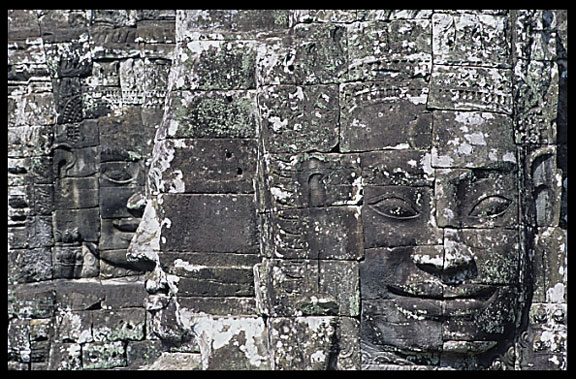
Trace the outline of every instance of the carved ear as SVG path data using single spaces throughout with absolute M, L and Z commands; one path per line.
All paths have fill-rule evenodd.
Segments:
M 533 205 L 535 220 L 535 225 L 539 227 L 547 227 L 558 226 L 560 215 L 562 187 L 562 175 L 561 170 L 557 168 L 556 159 L 556 146 L 544 146 L 530 153 L 527 164 L 527 184 L 529 187 Z
M 54 172 L 55 176 L 61 178 L 65 176 L 70 168 L 76 163 L 76 156 L 72 149 L 70 145 L 66 143 L 61 143 L 54 146 L 53 149 L 54 160 L 53 163 Z

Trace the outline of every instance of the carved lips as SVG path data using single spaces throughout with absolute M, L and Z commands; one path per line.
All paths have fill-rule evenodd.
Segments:
M 444 317 L 459 317 L 470 316 L 477 312 L 481 311 L 490 305 L 497 297 L 498 292 L 496 286 L 461 285 L 456 287 L 432 282 L 427 282 L 423 283 L 413 283 L 405 285 L 396 285 L 388 284 L 387 288 L 392 295 L 404 298 L 411 298 L 413 301 L 424 300 L 422 301 L 435 300 L 439 301 L 442 306 L 442 311 L 441 315 L 429 314 L 430 318 L 438 319 L 438 316 Z

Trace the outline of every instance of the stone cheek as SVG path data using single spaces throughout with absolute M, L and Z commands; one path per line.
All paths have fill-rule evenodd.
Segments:
M 164 194 L 163 212 L 164 218 L 171 221 L 162 227 L 160 246 L 163 251 L 231 252 L 246 253 L 256 252 L 258 246 L 256 221 L 253 206 L 253 195 L 196 195 Z

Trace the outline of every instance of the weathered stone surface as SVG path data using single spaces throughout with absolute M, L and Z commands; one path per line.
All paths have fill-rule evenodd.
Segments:
M 92 333 L 94 341 L 123 341 L 140 340 L 144 339 L 145 321 L 145 310 L 141 308 L 123 308 L 125 309 L 110 311 L 105 309 L 92 312 Z
M 362 227 L 359 208 L 351 206 L 326 207 L 289 209 L 276 212 L 264 213 L 260 215 L 262 230 L 262 254 L 270 258 L 299 259 L 306 259 L 351 260 L 360 259 L 363 255 L 363 246 Z
M 163 198 L 164 217 L 172 221 L 161 228 L 161 238 L 160 245 L 161 249 L 168 251 L 178 250 L 182 251 L 229 252 L 249 253 L 257 251 L 257 240 L 256 217 L 252 195 L 196 195 L 166 194 Z
M 172 91 L 168 99 L 170 110 L 165 119 L 163 125 L 166 130 L 168 137 L 181 138 L 255 138 L 257 133 L 256 104 L 256 92 L 251 90 L 232 90 L 228 91 Z
M 194 193 L 250 193 L 254 192 L 253 174 L 256 170 L 257 141 L 253 139 L 230 139 L 226 138 L 212 139 L 202 139 L 189 139 L 167 140 L 164 146 L 171 152 L 169 166 L 162 171 L 162 183 L 161 192 Z
M 40 248 L 26 249 L 19 249 L 11 250 L 8 257 L 9 265 L 8 279 L 10 283 L 24 283 L 48 280 L 52 279 L 52 254 L 49 247 L 38 247 Z
M 337 85 L 315 85 L 305 86 L 283 85 L 265 86 L 260 95 L 260 102 L 264 148 L 270 153 L 286 153 L 307 152 L 312 150 L 324 152 L 329 152 L 338 144 L 338 100 Z
M 126 366 L 125 348 L 122 341 L 118 341 L 114 342 L 102 342 L 86 343 L 82 349 L 82 364 L 84 369 L 102 369 Z
M 266 40 L 266 48 L 258 55 L 257 76 L 260 85 L 294 84 L 298 85 L 307 84 L 320 84 L 337 83 L 345 80 L 347 67 L 347 54 L 346 29 L 342 26 L 327 24 L 302 24 L 296 25 L 288 36 L 281 39 L 272 39 Z
M 349 69 L 349 79 L 354 80 L 385 80 L 398 77 L 407 78 L 428 79 L 431 71 L 432 52 L 430 34 L 430 19 L 419 18 L 421 19 L 397 19 L 385 22 L 378 19 L 372 22 L 365 22 L 353 23 L 348 27 Z
M 443 195 L 436 200 L 436 219 L 439 227 L 506 227 L 511 228 L 518 223 L 518 197 L 514 190 L 517 186 L 516 170 L 504 167 L 500 169 L 468 169 L 438 170 L 438 178 L 435 184 L 435 192 Z
M 358 263 L 349 261 L 335 261 L 266 259 L 255 267 L 257 304 L 261 313 L 275 317 L 282 316 L 297 316 L 338 315 L 357 316 L 359 311 L 359 292 Z M 349 280 L 345 282 L 334 279 L 345 275 Z
M 270 326 L 271 330 L 270 339 L 270 344 L 275 347 L 272 359 L 274 364 L 273 368 L 277 370 L 325 370 L 329 368 L 329 361 L 333 347 L 332 343 L 335 332 L 336 317 L 298 317 L 294 318 L 272 318 Z M 300 335 L 305 335 L 309 337 L 304 341 L 300 340 Z M 300 347 L 297 349 L 292 348 L 296 345 Z
M 174 83 L 174 89 L 188 90 L 199 89 L 207 90 L 214 89 L 228 90 L 237 89 L 255 89 L 256 44 L 252 41 L 204 41 L 190 40 L 181 42 L 176 53 L 175 66 L 175 71 L 181 78 Z
M 349 83 L 341 87 L 340 96 L 341 147 L 343 151 L 359 151 L 389 149 L 425 148 L 430 147 L 432 127 L 432 114 L 425 108 L 429 90 L 421 84 L 413 81 L 396 81 L 387 79 L 381 82 L 363 83 Z
M 560 370 L 567 369 L 567 10 L 361 10 L 98 10 L 9 10 L 8 15 L 8 368 L 12 370 L 83 369 L 177 369 Z
M 104 250 L 100 251 L 99 276 L 102 279 L 106 279 L 120 277 L 124 277 L 136 275 L 141 275 L 151 267 L 142 262 L 129 262 L 126 257 L 126 249 L 118 249 L 116 250 Z
M 212 296 L 210 297 L 183 297 L 179 299 L 180 308 L 196 314 L 209 314 L 219 316 L 257 316 L 257 311 L 255 299 L 251 297 L 229 297 L 231 296 L 221 297 Z
M 39 155 L 47 155 L 49 154 L 53 136 L 49 126 L 18 126 L 8 128 L 7 138 L 9 147 L 8 152 L 8 157 L 27 157 Z
M 94 242 L 98 241 L 100 231 L 99 220 L 99 208 L 83 208 L 81 209 L 64 209 L 56 210 L 54 214 L 54 225 L 55 241 L 71 242 L 66 240 L 70 237 L 72 241 L 79 240 Z
M 180 353 L 176 352 L 174 353 L 164 352 L 150 364 L 142 366 L 140 369 L 145 370 L 198 370 L 202 369 L 202 358 L 200 354 L 196 353 Z
M 53 125 L 56 121 L 54 112 L 55 108 L 55 96 L 50 92 L 42 92 L 40 93 L 32 93 L 25 95 L 18 96 L 18 95 L 8 97 L 8 126 L 14 126 L 19 127 L 28 126 L 32 126 L 36 129 L 44 125 Z M 22 128 L 21 130 L 26 130 L 26 128 Z M 30 142 L 27 138 L 25 141 Z M 8 145 L 11 146 L 13 142 Z
M 161 340 L 144 340 L 142 341 L 129 341 L 126 349 L 127 365 L 130 367 L 145 367 L 152 362 L 155 362 L 162 354 Z
M 441 65 L 434 65 L 430 82 L 430 90 L 427 104 L 428 108 L 434 109 L 457 110 L 474 110 L 512 114 L 512 72 L 507 69 L 503 69 L 476 67 L 457 67 Z
M 52 343 L 50 350 L 50 361 L 48 366 L 50 370 L 78 370 L 82 368 L 82 349 L 80 344 L 74 343 Z
M 434 64 L 469 65 L 499 67 L 510 67 L 509 53 L 510 35 L 508 27 L 508 16 L 481 14 L 453 14 L 437 13 L 432 16 L 432 42 L 434 58 Z
M 311 153 L 294 155 L 288 154 L 265 154 L 259 167 L 258 198 L 260 210 L 272 210 L 296 207 L 315 207 L 335 205 L 357 205 L 361 198 L 361 176 L 359 168 L 359 158 L 355 155 Z

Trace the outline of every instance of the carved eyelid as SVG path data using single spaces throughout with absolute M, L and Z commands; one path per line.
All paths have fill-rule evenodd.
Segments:
M 474 217 L 495 217 L 500 215 L 504 213 L 509 207 L 512 201 L 500 195 L 490 195 L 481 197 L 478 201 L 473 207 L 469 213 L 469 216 Z
M 137 175 L 137 174 L 126 168 L 121 169 L 123 170 L 113 169 L 104 170 L 101 174 L 106 178 L 106 179 L 113 183 L 120 184 L 127 184 L 132 182 L 136 179 Z M 107 173 L 110 171 L 113 173 L 117 172 L 116 173 L 120 172 L 128 174 L 130 177 L 127 179 L 117 179 Z
M 417 218 L 420 214 L 413 205 L 412 202 L 397 196 L 389 195 L 385 194 L 371 199 L 368 203 L 368 205 L 372 210 L 381 215 L 390 218 L 401 220 L 405 220 L 410 219 Z M 388 205 L 392 206 L 396 205 L 398 208 L 403 207 L 402 211 L 407 212 L 407 215 L 396 215 L 392 213 L 384 211 L 378 208 L 378 204 L 387 201 L 396 203 Z

